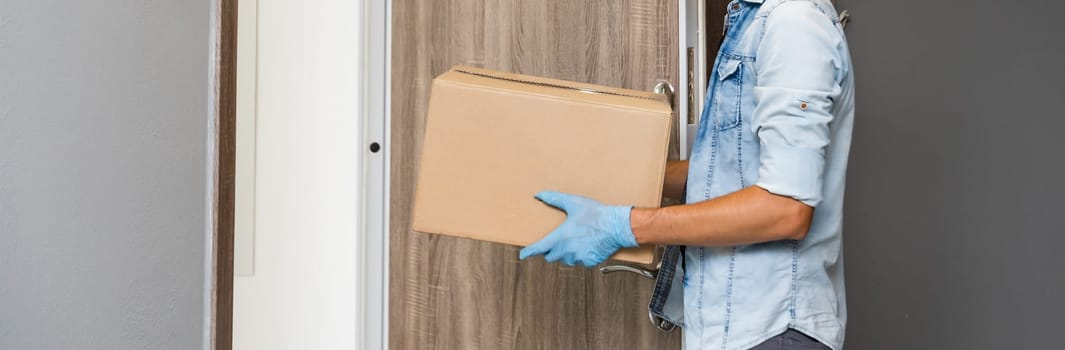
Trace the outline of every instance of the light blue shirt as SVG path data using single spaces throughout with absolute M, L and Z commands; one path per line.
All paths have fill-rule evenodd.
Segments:
M 843 197 L 854 110 L 853 81 L 847 43 L 833 5 L 827 0 L 735 0 L 729 4 L 727 32 L 711 75 L 706 104 L 690 160 L 686 202 L 693 203 L 715 198 L 751 186 L 759 186 L 775 194 L 790 197 L 816 208 L 808 236 L 800 241 L 780 241 L 733 247 L 686 247 L 683 257 L 683 297 L 671 293 L 668 305 L 683 300 L 683 308 L 668 306 L 666 315 L 684 327 L 684 342 L 686 349 L 747 349 L 791 328 L 804 333 L 834 349 L 842 348 L 846 318 L 842 242 Z M 683 310 L 683 316 L 668 313 Z

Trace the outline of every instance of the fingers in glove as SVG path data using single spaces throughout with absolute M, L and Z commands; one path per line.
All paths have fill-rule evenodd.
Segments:
M 561 249 L 555 249 L 557 250 L 552 250 L 548 252 L 545 256 L 545 261 L 552 263 L 558 261 L 563 257 L 564 253 Z
M 574 266 L 576 263 L 576 254 L 572 253 L 568 253 L 570 254 L 564 254 L 562 258 L 562 263 L 568 266 Z
M 599 265 L 602 261 L 598 261 L 598 259 L 592 258 L 584 258 L 577 261 L 583 266 L 589 268 Z
M 544 254 L 551 250 L 555 244 L 557 234 L 553 233 L 544 238 L 522 249 L 519 254 L 519 259 L 523 260 L 529 257 Z
M 534 196 L 539 200 L 551 206 L 568 212 L 570 209 L 570 204 L 572 201 L 572 195 L 560 192 L 550 191 L 541 191 Z

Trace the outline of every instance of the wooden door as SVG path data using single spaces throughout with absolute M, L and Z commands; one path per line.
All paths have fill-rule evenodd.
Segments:
M 677 0 L 560 0 L 526 1 L 452 0 L 393 0 L 391 199 L 389 341 L 392 349 L 677 349 L 680 344 L 680 332 L 662 333 L 649 324 L 646 307 L 653 282 L 630 274 L 601 275 L 597 270 L 546 264 L 542 259 L 518 261 L 518 247 L 417 233 L 410 230 L 410 214 L 431 80 L 457 63 L 514 72 L 649 91 L 658 81 L 678 81 Z

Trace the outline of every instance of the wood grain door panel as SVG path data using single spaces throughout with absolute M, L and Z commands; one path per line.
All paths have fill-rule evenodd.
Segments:
M 547 0 L 543 1 L 427 0 L 394 0 L 393 4 L 391 196 L 389 342 L 394 349 L 679 349 L 681 332 L 661 333 L 648 322 L 646 307 L 653 282 L 630 274 L 601 275 L 596 270 L 547 264 L 541 259 L 518 261 L 518 247 L 411 232 L 410 215 L 431 79 L 457 63 L 513 72 L 648 91 L 659 81 L 677 82 L 677 1 L 625 0 Z

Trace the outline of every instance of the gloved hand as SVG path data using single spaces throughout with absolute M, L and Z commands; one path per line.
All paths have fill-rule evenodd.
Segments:
M 571 266 L 579 263 L 587 267 L 593 267 L 603 262 L 620 248 L 638 246 L 632 231 L 630 222 L 631 206 L 606 206 L 592 199 L 559 192 L 544 191 L 537 194 L 536 198 L 547 204 L 565 211 L 568 217 L 560 226 L 539 241 L 522 249 L 519 258 L 523 260 L 529 257 L 546 253 L 545 261 L 552 262 L 560 260 L 565 264 Z

